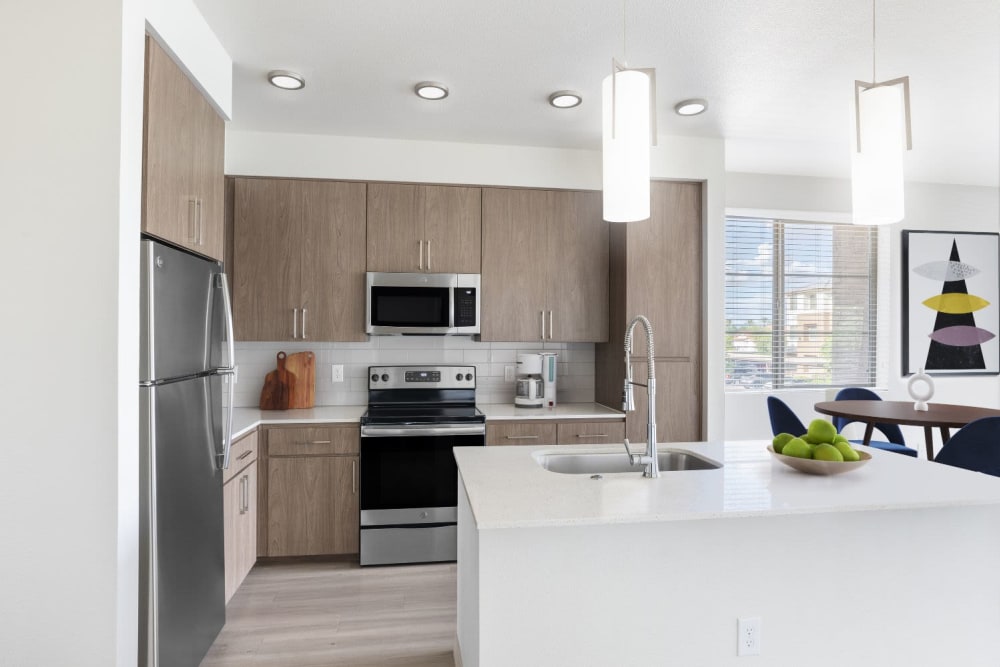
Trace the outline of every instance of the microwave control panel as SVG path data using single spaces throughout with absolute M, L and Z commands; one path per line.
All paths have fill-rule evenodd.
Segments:
M 454 327 L 468 327 L 476 325 L 476 308 L 477 292 L 476 288 L 464 287 L 459 287 L 454 289 Z

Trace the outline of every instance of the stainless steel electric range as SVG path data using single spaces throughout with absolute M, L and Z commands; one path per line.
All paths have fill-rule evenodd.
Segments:
M 485 416 L 475 406 L 476 371 L 474 366 L 379 366 L 369 368 L 369 391 L 368 410 L 361 419 L 360 476 L 360 564 L 365 565 L 456 561 L 457 555 L 457 469 L 452 450 L 455 446 L 485 446 Z

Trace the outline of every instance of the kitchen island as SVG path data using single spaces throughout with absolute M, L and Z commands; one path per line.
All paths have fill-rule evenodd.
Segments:
M 1000 625 L 1000 479 L 868 448 L 873 460 L 851 473 L 826 477 L 804 475 L 770 459 L 765 441 L 661 445 L 662 449 L 683 449 L 724 465 L 717 469 L 663 473 L 659 479 L 643 479 L 639 473 L 604 474 L 602 478 L 545 471 L 536 458 L 547 453 L 625 451 L 620 447 L 456 448 L 459 471 L 459 520 L 457 664 L 467 667 L 518 665 L 737 665 L 737 619 L 759 618 L 761 659 L 768 665 L 996 665 L 999 653 L 992 639 Z

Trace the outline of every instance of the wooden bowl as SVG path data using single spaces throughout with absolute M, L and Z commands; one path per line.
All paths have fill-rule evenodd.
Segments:
M 843 462 L 808 459 L 783 455 L 775 452 L 770 444 L 767 449 L 774 459 L 800 472 L 816 475 L 835 475 L 857 469 L 867 463 L 873 457 L 867 452 L 857 450 L 860 458 L 858 461 Z

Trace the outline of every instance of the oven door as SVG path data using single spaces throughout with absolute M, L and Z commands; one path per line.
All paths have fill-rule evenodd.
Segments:
M 456 522 L 457 490 L 457 469 L 452 449 L 461 446 L 483 446 L 485 442 L 484 424 L 455 427 L 386 427 L 366 425 L 362 427 L 359 473 L 361 526 L 375 526 L 452 523 Z

